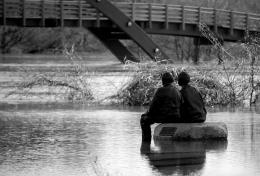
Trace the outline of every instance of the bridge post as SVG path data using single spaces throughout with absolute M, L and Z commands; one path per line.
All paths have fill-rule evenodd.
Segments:
M 199 27 L 201 23 L 201 7 L 198 7 L 198 30 L 199 28 Z
M 6 41 L 6 34 L 5 36 L 6 28 L 6 0 L 3 0 L 2 3 L 2 20 L 3 26 L 2 31 L 3 29 L 2 34 L 1 44 L 3 47 Z M 2 51 L 0 51 L 4 54 L 5 52 L 1 47 Z
M 79 12 L 78 17 L 79 15 L 78 26 L 81 27 L 82 27 L 82 5 L 81 0 L 78 0 L 78 7 L 79 11 L 78 14 Z
M 246 18 L 245 16 L 246 26 L 245 28 L 247 32 L 249 29 L 249 24 L 250 26 L 249 21 L 249 14 L 247 13 L 245 14 Z
M 216 9 L 214 9 L 214 32 L 217 33 L 218 33 L 218 14 Z
M 165 7 L 165 28 L 168 29 L 169 27 L 169 17 L 168 8 L 168 4 L 166 4 Z
M 42 0 L 41 3 L 41 12 L 42 20 L 41 18 L 42 23 L 42 27 L 46 26 L 45 25 L 45 9 L 44 11 L 45 5 L 45 0 Z
M 185 17 L 185 6 L 182 6 L 182 30 L 185 31 L 186 30 Z
M 63 0 L 60 0 L 60 26 L 63 27 L 64 27 L 64 9 Z
M 25 27 L 26 25 L 26 0 L 22 0 L 22 26 Z
M 230 35 L 233 36 L 234 34 L 234 15 L 232 9 L 230 12 Z
M 149 28 L 152 29 L 152 4 L 149 4 Z
M 86 0 L 87 4 L 88 3 L 105 15 L 107 17 L 114 23 L 124 32 L 144 50 L 154 61 L 157 61 L 157 59 L 164 60 L 162 59 L 169 60 L 169 57 L 162 51 L 158 45 L 153 42 L 143 29 L 134 22 L 120 10 L 117 7 L 107 0 Z
M 99 28 L 100 26 L 100 13 L 98 9 L 96 9 L 96 27 Z
M 3 0 L 2 3 L 2 9 L 3 7 L 2 12 L 2 16 L 3 26 L 7 25 L 6 24 L 6 0 Z
M 135 23 L 135 3 L 132 3 L 132 10 L 131 8 L 132 12 L 131 15 L 133 23 L 134 21 Z

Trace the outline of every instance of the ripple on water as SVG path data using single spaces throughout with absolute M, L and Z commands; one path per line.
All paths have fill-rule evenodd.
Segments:
M 157 161 L 150 155 L 140 153 L 141 141 L 141 131 L 139 125 L 139 119 L 143 109 L 135 109 L 115 107 L 94 107 L 74 106 L 64 105 L 63 107 L 55 106 L 51 106 L 43 107 L 43 105 L 26 107 L 26 106 L 9 106 L 5 105 L 5 108 L 1 108 L 0 115 L 0 172 L 10 176 L 27 175 L 32 176 L 37 175 L 41 175 L 45 176 L 50 175 L 56 176 L 63 175 L 92 175 L 99 172 L 111 175 L 197 175 L 242 175 L 246 173 L 250 175 L 255 175 L 260 174 L 260 169 L 258 165 L 260 161 L 260 150 L 258 146 L 260 145 L 260 115 L 254 112 L 229 112 L 227 111 L 209 112 L 208 117 L 208 121 L 223 121 L 227 124 L 229 132 L 228 143 L 210 143 L 182 144 L 178 143 L 166 144 L 153 142 L 151 146 L 151 152 L 158 152 L 157 156 L 162 160 L 166 157 L 179 155 L 178 162 L 188 162 L 182 158 L 185 156 L 197 156 L 197 164 L 179 165 L 176 166 L 176 161 L 171 158 L 172 166 L 158 167 Z M 190 149 L 193 149 L 200 152 L 194 152 Z

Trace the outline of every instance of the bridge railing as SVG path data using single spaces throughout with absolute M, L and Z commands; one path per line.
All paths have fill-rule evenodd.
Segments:
M 219 27 L 234 29 L 254 31 L 260 31 L 260 14 L 247 13 L 227 10 L 199 7 L 188 6 L 170 5 L 159 4 L 137 3 L 115 3 L 115 5 L 134 21 L 146 21 L 152 26 L 152 22 L 164 22 L 167 29 L 169 23 L 180 23 L 185 30 L 185 24 L 198 24 L 201 22 L 214 27 L 215 31 Z M 84 0 L 12 0 L 0 0 L 0 19 L 1 17 L 4 24 L 8 18 L 23 18 L 25 22 L 28 19 L 56 19 L 62 21 L 66 19 L 89 20 L 108 20 L 103 15 L 94 8 L 93 8 Z

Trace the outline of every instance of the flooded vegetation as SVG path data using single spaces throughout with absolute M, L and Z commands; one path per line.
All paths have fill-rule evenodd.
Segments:
M 107 61 L 100 59 L 82 56 L 73 55 L 69 51 L 66 55 L 60 58 L 58 56 L 34 58 L 34 56 L 28 56 L 25 58 L 18 58 L 6 57 L 6 62 L 0 66 L 1 74 L 0 78 L 1 86 L 0 96 L 2 101 L 23 101 L 46 102 L 68 102 L 88 103 L 99 102 L 109 96 L 114 94 L 129 78 L 132 74 L 124 70 L 123 66 L 117 61 L 112 60 Z M 21 59 L 26 61 L 22 64 L 17 63 Z
M 9 176 L 149 176 L 183 175 L 220 176 L 251 176 L 260 175 L 260 108 L 260 54 L 259 19 L 259 11 L 258 0 L 245 1 L 239 0 L 218 1 L 200 0 L 184 1 L 156 0 L 150 1 L 158 4 L 147 4 L 147 0 L 133 0 L 134 4 L 126 3 L 119 4 L 118 8 L 107 2 L 99 1 L 99 5 L 91 1 L 17 1 L 17 3 L 3 0 L 1 5 L 0 48 L 0 118 L 0 175 Z M 161 141 L 153 139 L 151 143 L 141 142 L 142 134 L 140 126 L 140 116 L 144 113 L 156 90 L 161 85 L 160 76 L 166 71 L 171 72 L 177 79 L 177 74 L 185 69 L 191 76 L 192 85 L 200 91 L 207 106 L 207 122 L 222 122 L 228 128 L 228 139 L 217 141 Z M 102 42 L 117 56 L 121 63 L 109 54 Z M 155 62 L 148 62 L 145 56 L 145 52 L 149 54 Z M 137 60 L 141 63 L 132 63 L 126 59 Z M 113 2 L 131 2 L 128 0 L 119 0 Z M 155 124 L 151 128 L 154 132 Z M 169 60 L 163 60 L 169 56 Z M 227 43 L 232 41 L 237 43 Z
M 207 65 L 191 66 L 180 64 L 174 67 L 156 63 L 122 65 L 117 61 L 110 61 L 83 56 L 83 60 L 74 59 L 73 62 L 59 58 L 46 60 L 29 58 L 20 64 L 16 59 L 5 61 L 0 66 L 1 71 L 0 80 L 1 91 L 0 114 L 0 172 L 8 176 L 29 175 L 51 176 L 116 175 L 202 175 L 260 175 L 259 161 L 260 130 L 260 110 L 256 108 L 217 108 L 216 104 L 229 104 L 230 88 L 226 82 L 228 72 L 237 87 L 236 98 L 238 104 L 243 104 L 245 100 L 249 100 L 249 91 L 244 91 L 243 97 L 238 94 L 248 83 L 248 65 L 240 65 L 239 76 L 234 79 L 234 73 L 239 73 L 226 63 L 227 72 L 223 71 L 223 65 L 217 65 L 213 63 Z M 192 81 L 197 88 L 201 90 L 208 105 L 207 122 L 223 122 L 227 124 L 228 130 L 228 141 L 212 142 L 162 142 L 153 140 L 150 147 L 141 142 L 141 130 L 139 124 L 140 116 L 147 108 L 133 105 L 147 105 L 156 87 L 160 85 L 160 73 L 167 70 L 175 74 L 184 69 L 192 75 Z M 78 88 L 88 92 L 87 99 L 82 99 L 82 94 L 74 99 L 70 98 L 71 94 Z M 259 73 L 256 66 L 254 81 L 254 85 L 258 85 Z M 259 90 L 255 89 L 254 95 L 256 99 Z M 242 78 L 243 82 L 236 82 L 236 78 Z M 230 65 L 235 64 L 229 61 Z

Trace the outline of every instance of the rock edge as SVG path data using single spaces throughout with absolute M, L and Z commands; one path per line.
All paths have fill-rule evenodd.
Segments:
M 228 134 L 228 132 L 226 124 L 222 122 L 207 122 L 205 123 L 173 123 L 159 124 L 159 125 L 155 127 L 154 134 L 153 136 L 155 140 L 227 140 Z

